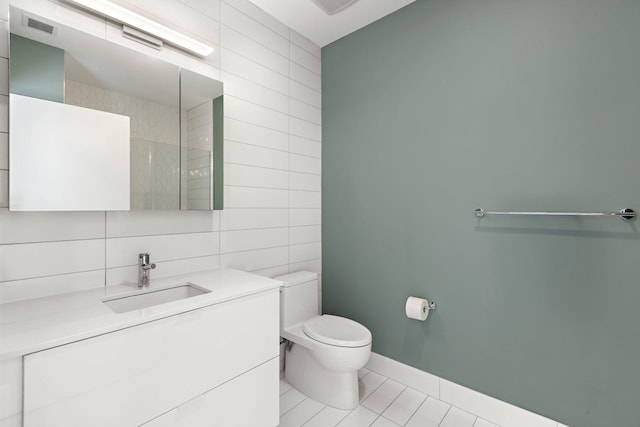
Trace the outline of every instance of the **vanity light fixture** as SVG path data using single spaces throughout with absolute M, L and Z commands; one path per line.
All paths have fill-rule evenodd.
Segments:
M 207 56 L 213 52 L 213 47 L 198 41 L 179 32 L 167 27 L 118 5 L 106 0 L 67 0 L 68 2 L 93 12 L 134 28 L 163 40 L 166 42 L 203 57 Z

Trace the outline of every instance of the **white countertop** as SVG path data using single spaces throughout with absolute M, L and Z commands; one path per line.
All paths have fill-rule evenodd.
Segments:
M 156 320 L 173 315 L 280 287 L 281 282 L 261 276 L 229 268 L 214 269 L 152 280 L 150 289 L 189 282 L 212 291 L 202 295 L 123 313 L 115 313 L 102 302 L 106 297 L 112 297 L 118 294 L 135 292 L 135 284 L 130 286 L 117 286 L 64 294 L 4 304 L 0 305 L 0 360 L 16 357 L 125 328 Z

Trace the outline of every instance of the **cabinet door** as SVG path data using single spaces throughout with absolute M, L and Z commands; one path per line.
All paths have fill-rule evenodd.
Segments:
M 177 419 L 178 410 L 177 408 L 164 414 L 144 424 L 139 427 L 174 427 L 178 426 Z
M 210 391 L 202 396 L 179 407 L 177 413 L 175 426 L 186 427 L 219 426 L 230 427 L 276 427 L 279 423 L 279 380 L 278 357 Z
M 25 356 L 24 361 L 24 427 L 58 426 L 71 427 L 117 427 L 138 426 L 273 358 L 278 356 L 279 316 L 279 296 L 278 289 L 220 304 Z
M 18 357 L 0 361 L 0 427 L 17 427 L 22 426 L 22 379 L 23 375 L 22 366 L 22 358 Z

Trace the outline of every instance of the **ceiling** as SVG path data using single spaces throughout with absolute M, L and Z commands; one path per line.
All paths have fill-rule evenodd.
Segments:
M 379 19 L 415 1 L 416 0 L 359 0 L 345 9 L 333 15 L 328 15 L 311 0 L 249 0 L 269 14 L 318 45 L 322 47 Z

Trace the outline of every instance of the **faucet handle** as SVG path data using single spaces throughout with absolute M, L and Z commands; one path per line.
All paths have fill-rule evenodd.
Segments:
M 140 253 L 139 256 L 139 264 L 142 265 L 148 265 L 150 261 L 150 255 L 147 253 Z

